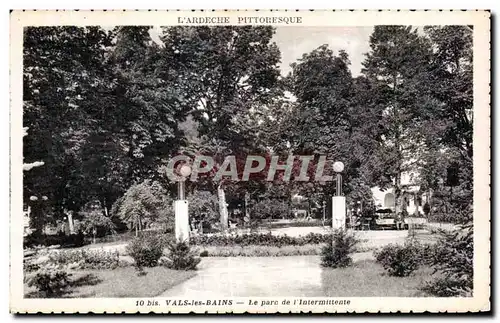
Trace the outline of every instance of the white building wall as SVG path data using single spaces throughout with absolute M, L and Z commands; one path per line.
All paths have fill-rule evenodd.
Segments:
M 403 173 L 401 176 L 401 185 L 404 186 L 403 191 L 407 193 L 408 201 L 407 210 L 410 215 L 414 214 L 417 211 L 423 214 L 422 205 L 418 205 L 417 198 L 417 192 L 419 192 L 420 186 L 413 184 L 418 177 L 417 173 L 410 172 L 408 173 Z M 394 201 L 395 203 L 395 194 L 393 186 L 382 191 L 378 186 L 375 187 L 371 188 L 372 193 L 374 202 L 376 209 L 390 209 L 394 210 L 395 208 Z

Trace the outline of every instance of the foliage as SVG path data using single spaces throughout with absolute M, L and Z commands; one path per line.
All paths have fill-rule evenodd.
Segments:
M 208 139 L 214 139 L 230 145 L 229 149 L 238 151 L 251 145 L 251 140 L 253 136 L 252 127 L 257 122 L 252 120 L 251 107 L 258 108 L 276 98 L 279 73 L 278 65 L 280 57 L 279 49 L 272 41 L 274 31 L 272 27 L 264 26 L 252 27 L 248 26 L 184 27 L 165 27 L 160 38 L 166 45 L 164 51 L 165 58 L 175 59 L 187 68 L 185 76 L 190 83 L 191 95 L 195 101 L 203 105 L 204 110 L 193 111 L 194 120 L 199 122 L 199 128 L 200 136 L 208 135 Z M 207 113 L 208 119 L 202 115 Z
M 40 264 L 36 262 L 36 260 L 35 258 L 27 259 L 25 258 L 23 262 L 23 266 L 24 272 L 28 273 L 39 270 L 40 268 Z
M 289 222 L 265 222 L 265 226 L 272 229 L 282 228 L 297 227 L 319 227 L 323 226 L 323 222 L 321 220 L 317 219 L 311 219 L 313 220 L 308 219 L 296 218 L 298 219 L 294 219 Z
M 78 269 L 116 269 L 119 265 L 119 256 L 118 252 L 108 251 L 96 249 L 80 249 L 82 250 L 60 251 L 52 252 L 48 254 L 48 263 L 59 267 L 60 268 L 67 268 L 75 270 Z
M 119 268 L 112 270 L 88 271 L 81 271 L 73 273 L 71 279 L 70 288 L 64 297 L 79 299 L 125 298 L 123 297 L 136 298 L 157 297 L 166 291 L 188 279 L 196 275 L 193 271 L 178 271 L 159 266 L 151 268 L 146 268 L 147 276 L 143 277 L 138 277 L 135 269 L 131 266 Z M 33 289 L 25 285 L 24 294 L 24 298 L 40 298 L 39 293 L 33 293 Z
M 138 184 L 131 186 L 124 195 L 113 206 L 112 213 L 128 224 L 131 229 L 141 230 L 149 224 L 159 220 L 163 223 L 173 219 L 173 207 L 164 190 L 159 183 L 147 180 Z
M 171 243 L 169 246 L 168 260 L 166 264 L 165 264 L 168 268 L 176 270 L 196 270 L 197 265 L 199 264 L 201 260 L 199 257 L 195 257 L 194 252 L 190 248 L 189 244 L 185 242 L 179 242 L 175 243 Z
M 50 205 L 57 216 L 62 217 L 65 210 L 79 211 L 88 202 L 98 198 L 105 210 L 109 210 L 117 198 L 132 184 L 154 176 L 161 159 L 175 151 L 182 137 L 178 134 L 177 122 L 183 119 L 180 102 L 184 96 L 177 88 L 182 82 L 179 74 L 174 70 L 178 65 L 172 60 L 158 61 L 159 48 L 151 39 L 148 32 L 149 27 L 121 27 L 110 30 L 94 27 L 61 26 L 57 27 L 30 27 L 25 29 L 23 70 L 24 74 L 24 125 L 30 129 L 30 136 L 24 137 L 24 155 L 28 161 L 43 159 L 45 165 L 31 170 L 24 182 L 25 198 L 35 193 L 48 196 Z M 157 62 L 163 67 L 161 71 L 156 67 Z
M 418 269 L 422 261 L 422 247 L 417 241 L 407 241 L 404 245 L 390 244 L 375 252 L 376 261 L 382 265 L 383 267 L 391 276 L 404 277 L 408 276 Z
M 473 30 L 468 26 L 426 26 L 424 30 L 434 46 L 434 52 L 432 58 L 432 84 L 437 85 L 432 88 L 433 94 L 444 106 L 434 111 L 433 118 L 438 117 L 444 125 L 442 135 L 440 140 L 445 144 L 457 149 L 465 162 L 471 163 L 473 152 L 472 146 L 473 122 L 472 114 L 473 102 L 472 73 L 473 69 L 472 63 L 473 59 Z M 472 174 L 462 179 L 470 180 Z
M 266 219 L 271 219 L 288 218 L 289 212 L 290 214 L 290 209 L 289 205 L 285 201 L 268 199 L 265 199 L 258 202 L 252 207 L 251 214 L 251 218 Z
M 157 199 L 158 203 L 155 212 L 157 216 L 153 221 L 149 227 L 159 227 L 160 230 L 165 233 L 171 233 L 174 231 L 175 223 L 175 219 L 174 210 L 173 206 L 174 200 L 167 190 L 157 182 L 153 186 L 153 192 Z
M 418 163 L 422 160 L 421 155 L 427 148 L 425 135 L 433 132 L 434 128 L 425 123 L 422 116 L 439 104 L 431 95 L 430 89 L 426 87 L 427 83 L 431 57 L 431 46 L 428 40 L 420 36 L 417 30 L 411 26 L 376 26 L 373 33 L 370 37 L 370 44 L 371 50 L 363 64 L 367 82 L 364 87 L 371 92 L 372 98 L 368 99 L 368 108 L 373 114 L 378 116 L 377 127 L 371 123 L 361 128 L 375 135 L 376 141 L 372 143 L 373 155 L 365 163 L 365 174 L 371 177 L 372 181 L 383 187 L 394 184 L 397 214 L 404 209 L 402 196 L 403 192 L 402 181 L 403 173 L 412 174 L 418 170 Z M 359 109 L 367 109 L 363 105 Z
M 281 137 L 285 137 L 290 147 L 283 147 L 283 153 L 288 153 L 289 149 L 304 154 L 327 155 L 329 159 L 341 158 L 346 166 L 344 176 L 347 184 L 347 178 L 357 175 L 353 172 L 355 165 L 351 165 L 352 160 L 352 145 L 349 115 L 351 109 L 353 93 L 353 80 L 349 67 L 350 63 L 347 53 L 341 49 L 337 56 L 328 45 L 323 45 L 310 52 L 303 54 L 299 60 L 291 65 L 292 71 L 286 80 L 289 90 L 296 98 L 296 102 L 291 108 L 292 118 L 282 120 L 287 123 L 279 126 L 285 128 Z M 328 194 L 333 194 L 334 185 L 321 185 L 322 183 L 313 186 L 308 183 L 298 182 L 297 186 L 301 189 L 312 193 L 321 192 Z M 323 175 L 333 175 L 330 167 L 326 166 Z
M 293 136 L 292 146 L 316 153 L 335 150 L 335 140 L 342 136 L 350 102 L 352 78 L 348 67 L 350 63 L 346 52 L 341 51 L 338 56 L 334 56 L 332 51 L 327 45 L 323 45 L 309 53 L 304 54 L 296 63 L 292 64 L 292 72 L 289 80 L 294 94 L 297 98 L 297 120 L 304 120 Z M 326 133 L 324 129 L 330 129 Z M 342 142 L 338 139 L 337 143 Z
M 44 167 L 32 167 L 23 180 L 25 202 L 32 195 L 49 197 L 43 205 L 32 204 L 32 225 L 38 229 L 44 226 L 49 213 L 55 220 L 63 218 L 66 211 L 81 212 L 89 201 L 99 200 L 104 216 L 122 218 L 138 231 L 153 223 L 161 225 L 164 231 L 172 231 L 173 210 L 168 192 L 158 195 L 143 186 L 146 180 L 156 181 L 162 176 L 158 171 L 168 158 L 180 151 L 190 154 L 202 153 L 213 156 L 218 168 L 226 154 L 275 154 L 284 159 L 291 151 L 302 154 L 327 155 L 329 160 L 341 159 L 346 166 L 344 173 L 345 193 L 348 199 L 371 201 L 369 188 L 376 185 L 382 188 L 395 184 L 398 209 L 402 206 L 401 174 L 412 171 L 423 189 L 442 190 L 445 166 L 456 161 L 460 168 L 458 192 L 465 200 L 472 201 L 472 57 L 472 29 L 468 26 L 426 26 L 422 32 L 411 26 L 376 26 L 370 38 L 370 49 L 363 64 L 362 76 L 351 76 L 349 58 L 343 50 L 336 53 L 325 45 L 304 54 L 292 67 L 291 73 L 285 78 L 280 76 L 280 50 L 273 41 L 274 29 L 269 26 L 187 26 L 163 27 L 158 40 L 151 39 L 149 26 L 122 26 L 109 30 L 97 26 L 26 27 L 23 39 L 23 125 L 31 134 L 23 137 L 23 153 L 27 162 L 43 161 Z M 215 210 L 224 215 L 227 209 L 222 197 L 226 194 L 276 197 L 289 196 L 295 188 L 302 192 L 331 194 L 334 186 L 299 182 L 280 184 L 256 180 L 235 182 L 226 178 L 215 182 L 203 180 L 189 184 L 188 191 L 206 189 L 214 193 L 220 187 L 219 207 L 212 207 L 214 198 L 206 196 L 207 204 L 192 202 L 199 214 L 208 214 L 211 221 Z M 87 220 L 86 226 L 110 225 L 103 217 L 92 215 Z M 258 218 L 278 213 L 269 209 L 276 205 L 262 206 L 263 212 L 255 212 Z M 116 212 L 109 212 L 114 204 Z
M 86 207 L 81 213 L 83 219 L 80 223 L 80 229 L 86 234 L 95 236 L 99 231 L 100 235 L 104 235 L 108 233 L 114 233 L 115 228 L 115 224 L 110 217 L 106 216 L 96 205 L 91 204 Z
M 64 209 L 78 211 L 86 202 L 88 197 L 97 193 L 94 189 L 99 182 L 95 176 L 85 172 L 83 166 L 82 150 L 88 139 L 99 127 L 93 126 L 102 114 L 102 107 L 105 102 L 102 91 L 106 83 L 105 52 L 112 42 L 109 34 L 99 27 L 59 26 L 61 27 L 30 27 L 25 29 L 24 37 L 23 78 L 24 87 L 23 94 L 23 122 L 32 135 L 25 137 L 23 153 L 27 160 L 44 160 L 44 167 L 33 168 L 23 182 L 25 198 L 32 194 L 42 194 L 48 197 L 48 203 L 55 211 L 55 215 L 62 217 Z
M 200 252 L 200 257 L 277 257 L 292 256 L 315 255 L 320 254 L 321 249 L 319 244 L 307 244 L 305 245 L 287 245 L 279 247 L 275 246 L 257 245 L 253 245 L 215 246 L 203 246 L 203 251 Z M 196 245 L 195 250 L 199 249 Z
M 297 245 L 297 246 L 309 244 L 318 244 L 328 242 L 330 235 L 326 234 L 310 233 L 304 236 L 294 237 L 286 235 L 274 235 L 270 233 L 265 234 L 261 233 L 251 233 L 249 234 L 217 235 L 198 235 L 190 238 L 190 244 L 194 245 L 219 246 L 223 246 L 240 245 L 244 246 L 253 245 L 263 245 L 279 247 L 289 245 Z
M 321 263 L 323 267 L 340 268 L 349 267 L 352 263 L 352 259 L 350 256 L 356 249 L 356 247 L 359 242 L 353 234 L 341 229 L 342 230 L 337 230 L 330 235 L 328 241 L 324 246 L 321 251 Z
M 174 61 L 183 68 L 183 80 L 188 83 L 186 96 L 194 101 L 187 104 L 196 131 L 196 136 L 187 136 L 183 150 L 189 154 L 201 154 L 213 156 L 215 163 L 214 168 L 220 167 L 228 154 L 257 153 L 266 149 L 267 145 L 261 139 L 264 131 L 260 125 L 260 118 L 270 106 L 280 99 L 281 93 L 279 65 L 280 51 L 272 40 L 274 29 L 269 26 L 179 26 L 177 27 L 164 27 L 160 40 L 166 44 L 163 54 L 167 61 Z M 227 206 L 224 202 L 226 191 L 236 191 L 239 187 L 253 185 L 253 182 L 237 182 L 223 179 L 213 181 L 201 180 L 194 186 L 203 187 L 219 194 L 219 204 L 218 211 L 221 217 L 221 228 L 226 229 Z M 197 105 L 201 109 L 192 109 Z
M 440 240 L 437 242 L 435 250 L 427 261 L 429 265 L 433 267 L 438 276 L 424 287 L 423 290 L 439 297 L 460 296 L 471 296 L 473 289 L 473 260 L 474 256 L 473 237 L 473 228 L 472 224 L 468 224 L 457 230 L 450 232 L 442 231 Z
M 37 288 L 40 292 L 44 293 L 46 297 L 54 297 L 63 294 L 66 288 L 69 287 L 70 281 L 69 279 L 70 275 L 64 270 L 49 266 L 45 266 L 40 269 L 32 276 L 28 278 L 27 283 L 29 287 L 33 286 Z
M 24 243 L 23 241 L 24 248 L 29 248 L 39 246 L 48 246 L 59 245 L 62 247 L 80 247 L 85 245 L 85 237 L 81 231 L 77 233 L 69 235 L 62 234 L 54 235 L 40 235 L 35 232 L 24 237 Z
M 188 194 L 187 198 L 189 205 L 190 216 L 197 221 L 204 221 L 212 223 L 218 220 L 219 211 L 218 208 L 218 200 L 216 195 L 208 191 L 203 191 L 197 190 L 192 193 Z
M 127 245 L 127 253 L 135 260 L 135 264 L 137 268 L 148 267 L 153 267 L 157 265 L 160 258 L 162 257 L 164 249 L 166 246 L 166 241 L 159 235 L 150 234 L 152 235 L 143 235 L 136 238 Z

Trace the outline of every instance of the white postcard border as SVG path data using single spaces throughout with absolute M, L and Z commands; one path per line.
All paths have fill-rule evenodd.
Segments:
M 490 13 L 486 11 L 434 11 L 375 11 L 322 10 L 312 11 L 281 10 L 197 11 L 70 11 L 12 11 L 11 16 L 10 72 L 11 88 L 11 184 L 10 227 L 10 311 L 14 313 L 88 313 L 135 313 L 139 312 L 174 313 L 240 313 L 311 312 L 315 313 L 334 312 L 451 312 L 484 311 L 490 309 L 490 112 Z M 23 256 L 22 175 L 22 48 L 23 26 L 73 25 L 178 25 L 178 16 L 189 17 L 230 17 L 231 24 L 237 24 L 237 17 L 302 17 L 301 26 L 360 26 L 383 25 L 471 25 L 474 29 L 474 217 L 474 295 L 470 298 L 373 298 L 366 297 L 322 298 L 330 300 L 350 300 L 350 305 L 328 306 L 305 306 L 283 305 L 284 300 L 293 301 L 300 298 L 289 297 L 261 298 L 256 297 L 251 300 L 277 300 L 279 305 L 262 307 L 248 305 L 249 298 L 226 298 L 233 300 L 233 306 L 201 306 L 197 307 L 135 306 L 138 300 L 148 300 L 143 298 L 27 299 L 23 298 Z M 299 24 L 279 24 L 280 28 Z M 311 300 L 320 298 L 301 298 Z M 162 298 L 154 298 L 162 302 Z

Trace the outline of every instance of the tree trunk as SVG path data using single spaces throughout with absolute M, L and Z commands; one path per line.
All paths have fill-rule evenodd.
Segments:
M 427 204 L 428 202 L 429 207 L 429 211 L 428 218 L 432 218 L 431 217 L 433 214 L 432 194 L 432 189 L 428 189 Z
M 135 236 L 138 237 L 139 223 L 138 218 L 136 215 L 135 224 L 134 222 L 135 230 Z
M 224 232 L 226 232 L 228 228 L 228 212 L 225 195 L 224 189 L 222 188 L 222 184 L 223 183 L 219 184 L 217 188 L 219 204 L 220 219 L 221 229 Z
M 396 175 L 394 188 L 395 202 L 395 211 L 396 215 L 397 215 L 402 212 L 402 199 L 401 180 L 401 172 L 398 172 Z
M 72 234 L 74 233 L 74 226 L 73 219 L 72 215 L 73 217 L 72 211 L 69 211 L 67 214 L 68 223 L 69 227 L 69 231 L 71 235 Z
M 108 207 L 107 206 L 107 202 L 105 197 L 103 197 L 101 201 L 100 201 L 103 213 L 103 214 L 105 217 L 109 217 Z

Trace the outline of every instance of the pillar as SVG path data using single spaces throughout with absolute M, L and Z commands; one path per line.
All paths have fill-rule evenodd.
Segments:
M 175 200 L 174 203 L 175 225 L 175 233 L 176 241 L 179 242 L 185 241 L 188 242 L 189 240 L 189 236 L 190 230 L 189 226 L 188 207 L 188 200 Z
M 346 200 L 345 196 L 333 196 L 332 199 L 332 228 L 335 229 L 345 229 L 346 223 Z

